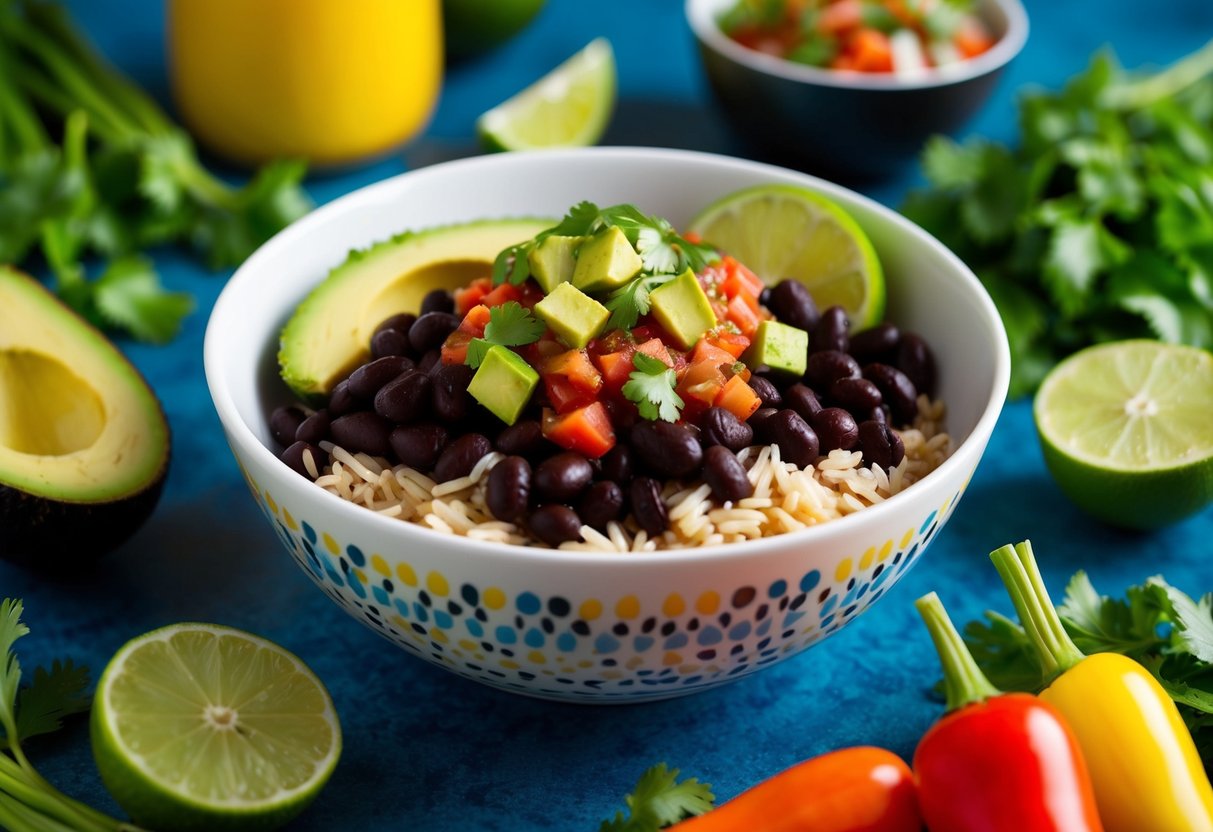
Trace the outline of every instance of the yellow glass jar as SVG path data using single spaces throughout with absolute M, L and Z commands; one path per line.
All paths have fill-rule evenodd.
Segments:
M 255 163 L 278 157 L 303 158 L 318 166 L 337 166 L 379 156 L 413 137 L 426 127 L 440 93 L 443 62 L 441 0 L 168 0 L 168 42 L 173 93 L 184 124 L 203 145 L 235 161 Z

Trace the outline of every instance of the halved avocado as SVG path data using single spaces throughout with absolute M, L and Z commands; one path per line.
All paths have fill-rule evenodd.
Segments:
M 555 223 L 540 218 L 478 221 L 401 234 L 365 249 L 355 251 L 304 299 L 282 331 L 278 358 L 282 377 L 295 394 L 307 401 L 319 404 L 335 384 L 369 358 L 369 343 L 376 326 L 389 316 L 403 312 L 417 312 L 425 295 L 436 288 L 452 290 L 468 285 L 474 279 L 490 275 L 492 264 L 500 250 L 529 239 Z
M 86 561 L 121 544 L 144 522 L 156 506 L 168 468 L 170 449 L 169 429 L 158 400 L 139 373 L 113 344 L 32 278 L 0 266 L 0 557 L 40 566 Z

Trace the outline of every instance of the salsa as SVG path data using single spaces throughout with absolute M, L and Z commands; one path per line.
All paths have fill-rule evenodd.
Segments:
M 969 59 L 988 51 L 996 41 L 982 21 L 972 13 L 972 3 L 949 0 L 740 0 L 718 20 L 723 33 L 750 49 L 809 66 L 862 73 L 891 73 L 909 76 Z

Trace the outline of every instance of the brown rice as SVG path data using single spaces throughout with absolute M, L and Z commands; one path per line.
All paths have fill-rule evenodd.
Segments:
M 560 549 L 624 553 L 727 544 L 796 530 L 841 517 L 882 501 L 903 490 L 939 466 L 952 452 L 951 438 L 943 430 L 944 404 L 919 396 L 919 415 L 911 429 L 899 431 L 905 447 L 905 458 L 887 473 L 878 466 L 862 467 L 862 453 L 834 450 L 804 471 L 781 460 L 778 445 L 748 447 L 737 454 L 754 486 L 753 495 L 734 504 L 715 505 L 706 484 L 668 481 L 662 494 L 669 513 L 669 528 L 659 537 L 651 538 L 631 521 L 609 523 L 605 534 L 585 525 L 582 529 L 583 542 L 565 542 Z M 495 520 L 486 504 L 487 472 L 504 456 L 494 451 L 481 459 L 468 476 L 439 484 L 419 471 L 360 453 L 356 455 L 324 441 L 319 446 L 330 455 L 330 463 L 318 471 L 310 454 L 305 454 L 304 464 L 320 487 L 378 513 L 468 538 L 530 546 L 544 546 L 519 525 Z

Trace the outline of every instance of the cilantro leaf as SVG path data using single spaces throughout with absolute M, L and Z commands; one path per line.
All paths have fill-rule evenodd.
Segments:
M 701 783 L 694 777 L 678 782 L 679 769 L 669 769 L 665 763 L 660 763 L 645 771 L 625 800 L 629 812 L 618 812 L 612 820 L 605 821 L 600 825 L 599 832 L 653 832 L 687 818 L 705 813 L 713 809 L 715 797 L 709 784 Z
M 493 344 L 482 338 L 474 338 L 468 344 L 468 348 L 465 363 L 470 367 L 474 369 L 478 368 L 483 362 L 487 356 L 489 350 Z
M 15 599 L 7 598 L 0 601 L 0 726 L 4 731 L 4 738 L 9 746 L 19 741 L 20 735 L 17 730 L 16 715 L 15 711 L 22 670 L 13 648 L 16 641 L 29 633 L 29 629 L 21 620 L 23 609 L 22 601 Z
M 100 320 L 106 324 L 124 329 L 140 340 L 155 343 L 164 343 L 173 339 L 179 331 L 182 319 L 192 311 L 195 302 L 188 294 L 166 291 L 148 259 L 142 257 L 130 256 L 113 261 L 103 273 L 91 284 L 92 300 Z
M 641 417 L 651 421 L 662 420 L 669 422 L 677 422 L 684 402 L 675 390 L 677 379 L 674 371 L 661 360 L 637 351 L 633 356 L 633 365 L 636 369 L 629 374 L 629 379 L 622 387 L 624 397 L 636 404 Z
M 51 733 L 61 728 L 63 718 L 90 710 L 91 699 L 86 692 L 89 682 L 89 672 L 87 667 L 76 665 L 70 659 L 62 662 L 54 660 L 49 671 L 41 667 L 35 668 L 32 683 L 18 692 L 16 714 L 17 735 L 23 740 L 39 735 Z
M 604 304 L 611 313 L 607 326 L 608 329 L 630 330 L 635 327 L 639 317 L 648 313 L 651 307 L 650 294 L 652 290 L 674 278 L 674 274 L 639 276 L 621 287 L 611 292 Z
M 490 309 L 490 319 L 485 328 L 484 337 L 473 339 L 469 342 L 466 364 L 477 369 L 487 355 L 489 348 L 494 345 L 511 347 L 529 344 L 539 340 L 546 330 L 546 325 L 518 303 L 513 300 Z

